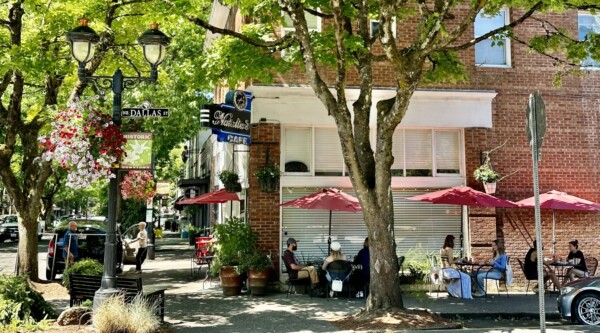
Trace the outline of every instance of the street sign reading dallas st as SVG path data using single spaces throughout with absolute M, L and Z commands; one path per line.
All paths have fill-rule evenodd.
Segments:
M 152 118 L 156 118 L 169 117 L 170 113 L 169 108 L 159 108 L 153 107 L 149 102 L 145 102 L 139 107 L 131 107 L 122 109 L 122 117 L 137 117 Z

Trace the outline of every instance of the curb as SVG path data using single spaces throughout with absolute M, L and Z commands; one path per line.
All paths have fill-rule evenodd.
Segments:
M 539 313 L 497 313 L 462 313 L 440 312 L 432 312 L 444 318 L 448 319 L 469 320 L 474 319 L 478 320 L 485 319 L 524 319 L 539 320 Z M 555 320 L 560 320 L 561 318 L 560 314 L 556 313 L 546 313 L 546 319 Z

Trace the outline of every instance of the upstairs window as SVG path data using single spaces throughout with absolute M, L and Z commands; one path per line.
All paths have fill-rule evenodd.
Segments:
M 380 27 L 380 21 L 378 20 L 370 20 L 370 36 L 373 37 L 377 32 Z M 396 20 L 394 17 L 392 24 L 392 26 L 393 36 L 396 37 Z
M 442 174 L 455 175 L 460 174 L 460 139 L 458 131 L 450 131 L 436 130 L 434 132 L 436 172 L 437 175 L 444 175 Z
M 597 34 L 600 33 L 600 15 L 593 15 L 589 13 L 585 12 L 580 12 L 578 16 L 578 26 L 579 40 L 582 41 L 586 39 L 590 34 L 595 33 Z M 581 62 L 581 67 L 588 68 L 600 69 L 600 60 L 595 60 L 589 57 Z
M 336 128 L 315 128 L 315 143 L 314 147 L 315 151 L 315 176 L 343 176 L 343 171 L 344 163 L 339 136 Z
M 307 13 L 305 13 L 305 17 L 307 22 L 307 27 L 309 31 L 314 31 L 321 32 L 321 21 L 320 17 Z M 288 33 L 296 31 L 295 30 L 291 17 L 287 14 L 283 14 L 284 18 L 282 25 L 282 29 L 283 35 Z
M 499 40 L 489 38 L 478 42 L 475 46 L 475 62 L 477 66 L 498 67 L 510 67 L 511 63 L 510 58 L 510 39 L 506 38 Z M 491 31 L 499 28 L 509 23 L 508 9 L 504 8 L 494 15 L 488 15 L 481 12 L 477 16 L 474 23 L 474 32 L 475 38 L 486 34 Z
M 432 130 L 405 130 L 405 142 L 406 176 L 427 177 L 433 176 L 432 169 L 433 171 L 432 140 Z
M 307 173 L 311 171 L 312 157 L 312 128 L 307 127 L 305 128 L 286 128 L 284 131 L 285 138 L 284 157 L 284 171 L 287 173 Z

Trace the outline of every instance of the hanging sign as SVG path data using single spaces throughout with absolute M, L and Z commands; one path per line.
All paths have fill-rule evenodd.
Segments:
M 170 182 L 167 180 L 160 180 L 156 182 L 156 195 L 159 196 L 165 195 L 169 195 L 170 191 Z
M 126 155 L 120 165 L 120 169 L 133 169 L 150 170 L 152 166 L 152 133 L 138 132 L 127 132 L 123 134 L 127 142 L 124 148 Z
M 235 90 L 227 93 L 226 98 L 226 103 L 222 104 L 214 104 L 204 105 L 201 111 L 200 120 L 203 126 L 212 128 L 212 133 L 216 135 L 219 142 L 227 142 L 237 144 L 250 145 L 251 111 L 252 97 L 252 93 L 247 91 Z
M 152 106 L 149 102 L 145 102 L 139 107 L 135 107 L 123 108 L 121 112 L 122 117 L 135 117 L 156 118 L 169 117 L 171 111 L 167 108 L 156 108 Z

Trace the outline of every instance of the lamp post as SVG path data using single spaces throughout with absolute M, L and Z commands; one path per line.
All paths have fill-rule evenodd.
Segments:
M 166 54 L 165 50 L 170 39 L 158 29 L 158 24 L 152 24 L 150 29 L 145 32 L 138 38 L 138 42 L 142 45 L 144 57 L 151 67 L 150 77 L 125 77 L 120 69 L 116 70 L 112 76 L 91 76 L 85 66 L 93 59 L 96 45 L 101 39 L 93 29 L 89 27 L 87 18 L 80 18 L 80 26 L 67 33 L 66 37 L 70 45 L 73 58 L 78 61 L 78 77 L 80 81 L 85 82 L 94 81 L 103 88 L 111 88 L 113 92 L 113 108 L 112 121 L 116 126 L 121 126 L 122 93 L 125 88 L 131 88 L 142 82 L 156 83 L 158 76 L 157 68 L 164 59 Z M 114 168 L 115 177 L 110 179 L 109 183 L 108 226 L 106 237 L 104 259 L 104 270 L 100 289 L 95 293 L 94 302 L 94 308 L 97 309 L 98 305 L 111 296 L 120 292 L 116 288 L 116 209 L 118 190 L 118 169 Z

